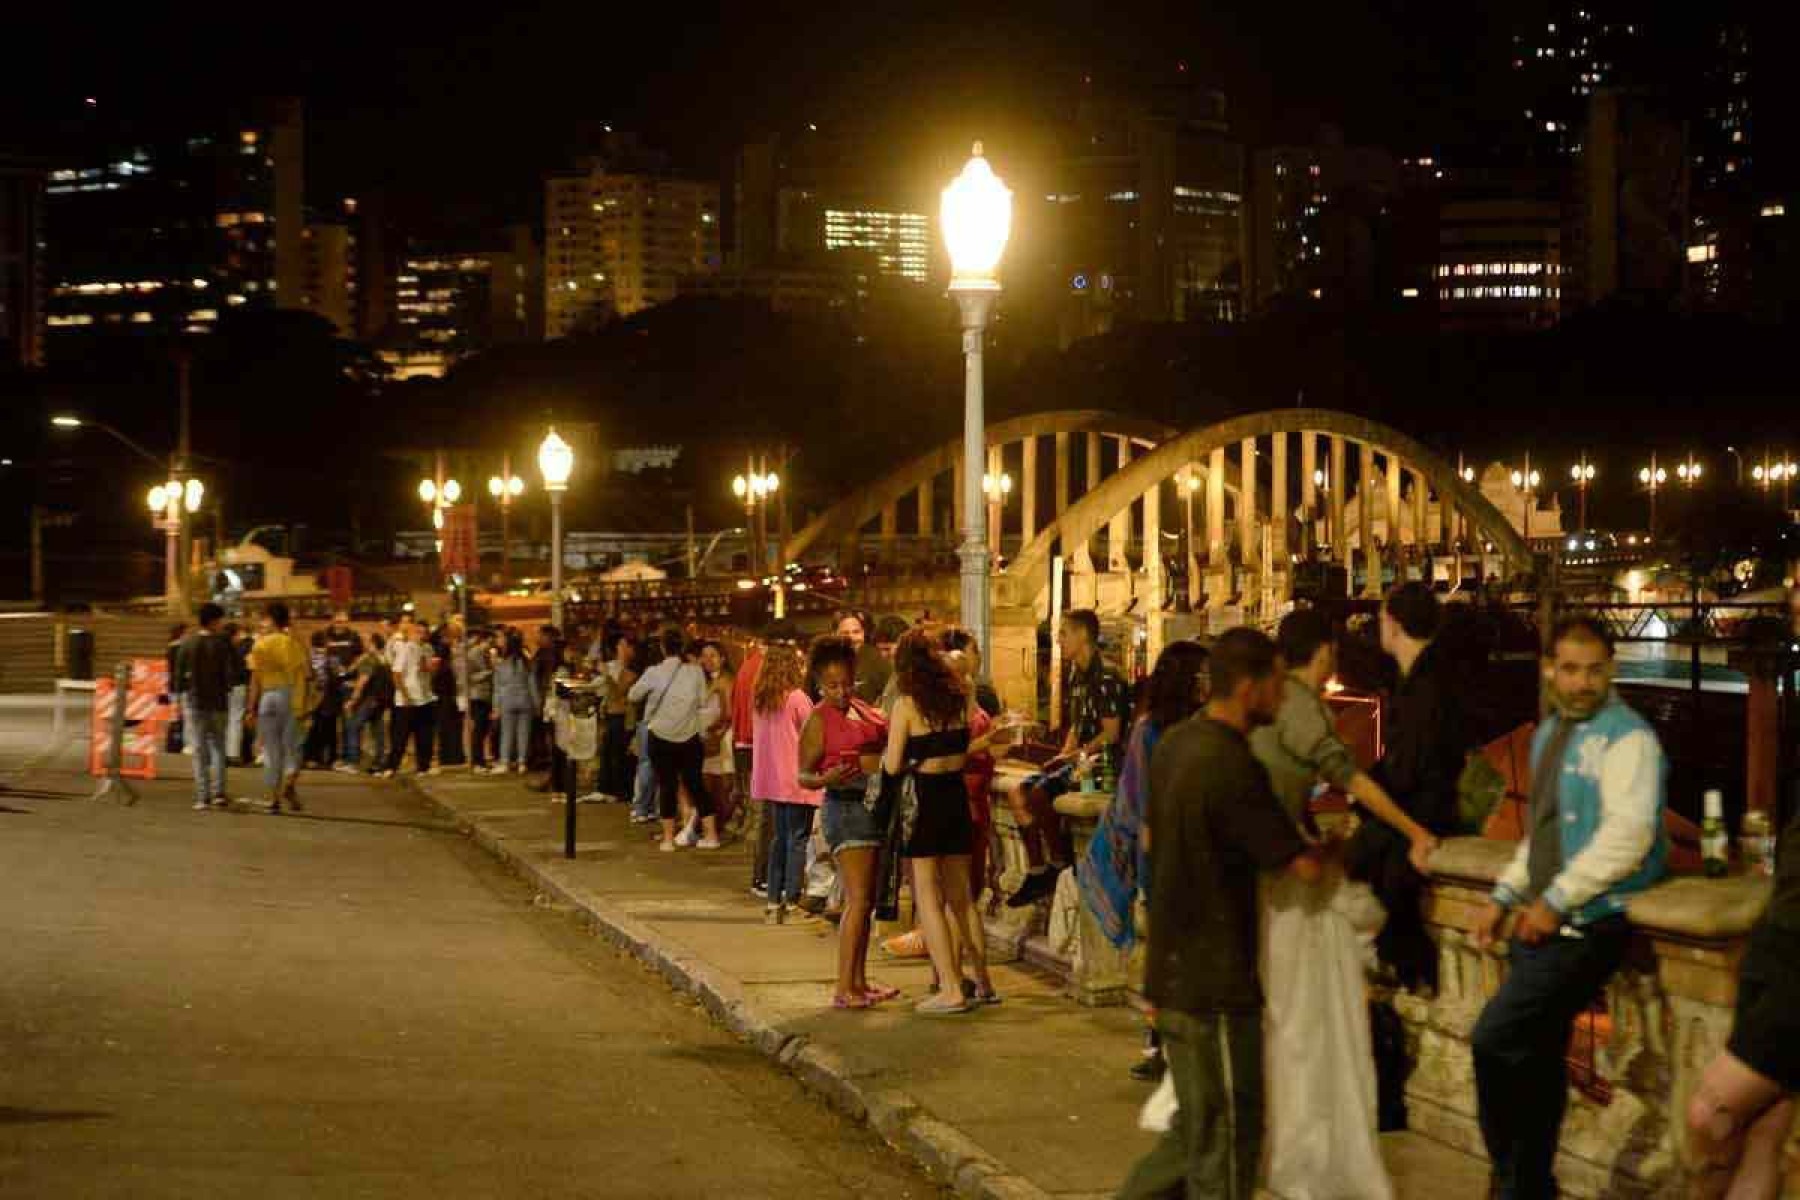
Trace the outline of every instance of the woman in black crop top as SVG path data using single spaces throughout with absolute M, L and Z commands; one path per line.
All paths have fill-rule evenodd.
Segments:
M 994 994 L 985 963 L 969 952 L 980 943 L 969 934 L 974 917 L 969 874 L 973 829 L 962 778 L 970 738 L 967 718 L 968 696 L 960 677 L 926 632 L 917 629 L 904 636 L 895 649 L 894 662 L 899 698 L 892 713 L 883 767 L 890 774 L 911 773 L 915 780 L 919 811 L 901 853 L 911 859 L 915 907 L 942 991 L 920 1002 L 915 1010 L 930 1015 L 966 1012 L 970 1006 L 962 995 L 962 959 L 971 958 L 979 996 Z

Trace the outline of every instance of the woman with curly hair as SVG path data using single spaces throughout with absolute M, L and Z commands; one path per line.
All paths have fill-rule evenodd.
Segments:
M 979 944 L 970 926 L 974 919 L 969 873 L 974 831 L 962 778 L 970 743 L 968 690 L 930 632 L 915 629 L 901 638 L 893 656 L 898 696 L 891 716 L 883 767 L 891 776 L 912 775 L 917 798 L 917 813 L 903 831 L 901 853 L 911 860 L 915 907 L 942 990 L 914 1006 L 920 1014 L 939 1015 L 967 1012 L 972 1004 L 962 993 L 961 954 Z M 983 961 L 974 961 L 977 1003 L 996 996 Z
M 810 655 L 810 671 L 821 697 L 801 732 L 799 752 L 800 786 L 825 789 L 820 824 L 844 886 L 844 902 L 839 924 L 835 1008 L 862 1009 L 898 996 L 899 990 L 870 982 L 865 975 L 883 830 L 865 802 L 863 779 L 878 768 L 889 725 L 879 710 L 856 696 L 857 649 L 848 637 L 832 635 L 815 640 Z
M 799 782 L 800 736 L 812 716 L 814 707 L 803 688 L 806 664 L 797 647 L 776 644 L 769 646 L 753 690 L 753 760 L 750 795 L 762 805 L 773 827 L 768 865 L 766 922 L 773 924 L 785 923 L 788 908 L 797 906 L 803 885 L 805 846 L 820 799 L 819 791 L 803 787 Z

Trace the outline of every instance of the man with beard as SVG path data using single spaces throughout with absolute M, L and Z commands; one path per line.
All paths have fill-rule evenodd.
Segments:
M 1502 1200 L 1549 1200 L 1557 1195 L 1553 1168 L 1567 1099 L 1566 1054 L 1575 1018 L 1588 1009 L 1623 962 L 1630 936 L 1625 901 L 1660 880 L 1666 869 L 1664 754 L 1653 728 L 1613 692 L 1614 659 L 1610 634 L 1590 617 L 1566 617 L 1554 627 L 1544 669 L 1552 710 L 1534 734 L 1528 832 L 1472 927 L 1478 946 L 1493 942 L 1512 918 L 1510 966 L 1506 979 L 1481 1014 L 1472 1035 L 1480 1126 L 1492 1162 L 1494 1194 Z

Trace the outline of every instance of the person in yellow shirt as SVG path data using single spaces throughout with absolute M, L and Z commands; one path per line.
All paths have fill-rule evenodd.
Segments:
M 266 607 L 267 629 L 254 643 L 248 660 L 251 674 L 249 708 L 262 740 L 265 782 L 270 814 L 279 814 L 284 797 L 293 811 L 303 810 L 295 789 L 300 765 L 299 715 L 304 709 L 310 671 L 308 652 L 289 631 L 290 614 L 286 604 L 276 600 Z

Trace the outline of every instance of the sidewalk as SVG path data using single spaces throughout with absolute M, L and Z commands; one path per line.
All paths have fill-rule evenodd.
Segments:
M 835 927 L 826 921 L 764 927 L 761 902 L 749 892 L 748 854 L 740 843 L 720 851 L 659 854 L 644 827 L 630 826 L 624 805 L 581 805 L 578 859 L 561 858 L 563 808 L 507 779 L 456 773 L 413 781 L 420 791 L 482 844 L 548 895 L 582 913 L 600 934 L 652 967 L 732 1029 L 794 1072 L 829 1104 L 863 1120 L 960 1196 L 1015 1200 L 1052 1196 L 1074 1200 L 1110 1196 L 1154 1138 L 1136 1129 L 1137 1110 L 1151 1089 L 1126 1075 L 1138 1052 L 1143 1027 L 1134 1009 L 1081 1007 L 1062 996 L 1056 982 L 1026 966 L 1000 966 L 993 973 L 1005 1003 L 958 1017 L 926 1018 L 910 1012 L 930 981 L 924 960 L 884 961 L 876 947 L 870 975 L 903 989 L 905 998 L 866 1012 L 830 1010 Z M 1438 1196 L 1457 1190 L 1480 1195 L 1487 1187 L 1485 1165 L 1415 1136 L 1399 1135 L 1386 1145 L 1399 1196 Z

